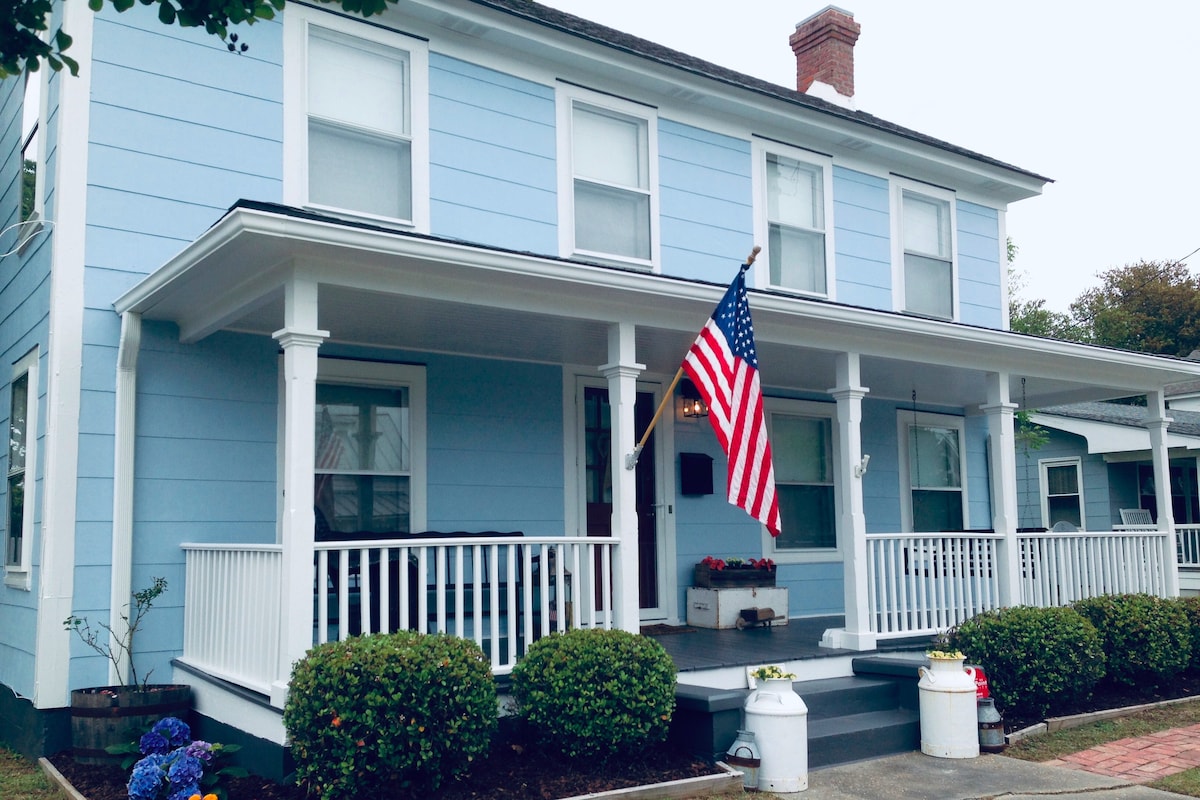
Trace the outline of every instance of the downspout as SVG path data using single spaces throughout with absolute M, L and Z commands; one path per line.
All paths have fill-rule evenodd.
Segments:
M 136 414 L 137 366 L 142 328 L 140 313 L 124 312 L 122 316 L 116 370 L 114 436 L 113 505 L 110 611 L 109 625 L 119 639 L 125 635 L 127 624 L 125 609 L 130 604 L 132 595 L 133 522 L 135 433 Z M 126 684 L 129 665 L 122 662 L 118 673 L 116 666 L 110 666 L 110 680 L 115 684 Z

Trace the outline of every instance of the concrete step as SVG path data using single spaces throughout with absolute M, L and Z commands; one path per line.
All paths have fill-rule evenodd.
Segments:
M 808 708 L 810 720 L 820 719 L 893 709 L 900 707 L 898 682 L 894 679 L 871 677 L 845 677 L 799 682 L 792 687 L 801 697 Z
M 920 748 L 919 714 L 915 709 L 896 709 L 848 715 L 809 721 L 809 737 L 808 750 L 809 768 L 813 769 L 912 751 Z

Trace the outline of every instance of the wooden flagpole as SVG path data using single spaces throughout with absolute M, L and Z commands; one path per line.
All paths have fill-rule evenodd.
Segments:
M 625 461 L 625 468 L 630 471 L 636 467 L 642 451 L 652 432 L 661 418 L 667 404 L 671 401 L 675 389 L 685 372 L 681 364 L 662 399 L 652 419 L 643 435 L 631 453 L 627 454 Z M 761 246 L 755 245 L 742 267 L 743 271 L 753 264 L 758 254 L 761 250 Z

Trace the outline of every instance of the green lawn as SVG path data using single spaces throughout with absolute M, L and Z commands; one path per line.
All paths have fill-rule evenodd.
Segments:
M 66 800 L 67 795 L 45 777 L 39 766 L 34 762 L 19 755 L 6 748 L 0 747 L 0 798 L 22 798 L 22 800 Z

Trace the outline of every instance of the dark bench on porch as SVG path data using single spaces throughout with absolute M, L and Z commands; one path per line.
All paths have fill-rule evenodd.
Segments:
M 438 609 L 438 592 L 432 577 L 422 580 L 416 559 L 410 554 L 408 561 L 408 618 L 405 626 L 400 623 L 400 560 L 395 552 L 388 558 L 388 605 L 389 633 L 404 627 L 416 630 L 431 630 L 436 624 Z M 317 542 L 390 541 L 389 547 L 399 547 L 418 540 L 522 538 L 523 531 L 426 531 L 417 533 L 361 531 L 351 532 L 318 531 L 315 537 Z M 380 566 L 377 557 L 369 563 L 367 575 L 371 589 L 370 606 L 370 630 L 379 630 L 381 625 Z M 347 589 L 352 607 L 358 608 L 362 574 L 357 551 L 346 553 L 350 560 L 347 572 L 349 577 Z M 484 547 L 481 552 L 481 590 L 485 590 L 481 601 L 484 617 L 491 614 L 490 548 Z M 463 587 L 463 613 L 470 614 L 474 609 L 474 589 L 469 583 L 475 573 L 469 560 L 474 556 L 473 549 L 464 548 L 463 557 L 468 561 L 463 573 L 469 585 Z M 499 564 L 497 592 L 500 599 L 500 615 L 506 614 L 508 593 L 507 568 Z M 340 579 L 340 567 L 337 558 L 329 557 L 327 567 L 327 579 L 331 594 L 336 597 Z M 455 619 L 455 587 L 448 583 L 444 591 L 447 620 Z M 426 625 L 422 626 L 419 617 L 419 593 L 423 583 L 426 591 L 427 616 Z M 361 615 L 351 611 L 349 623 L 349 635 L 361 633 Z M 444 579 L 452 582 L 454 575 L 449 569 Z M 519 565 L 517 570 L 518 598 L 521 578 Z M 339 620 L 331 613 L 329 622 L 336 624 Z M 519 548 L 513 553 L 519 560 Z

